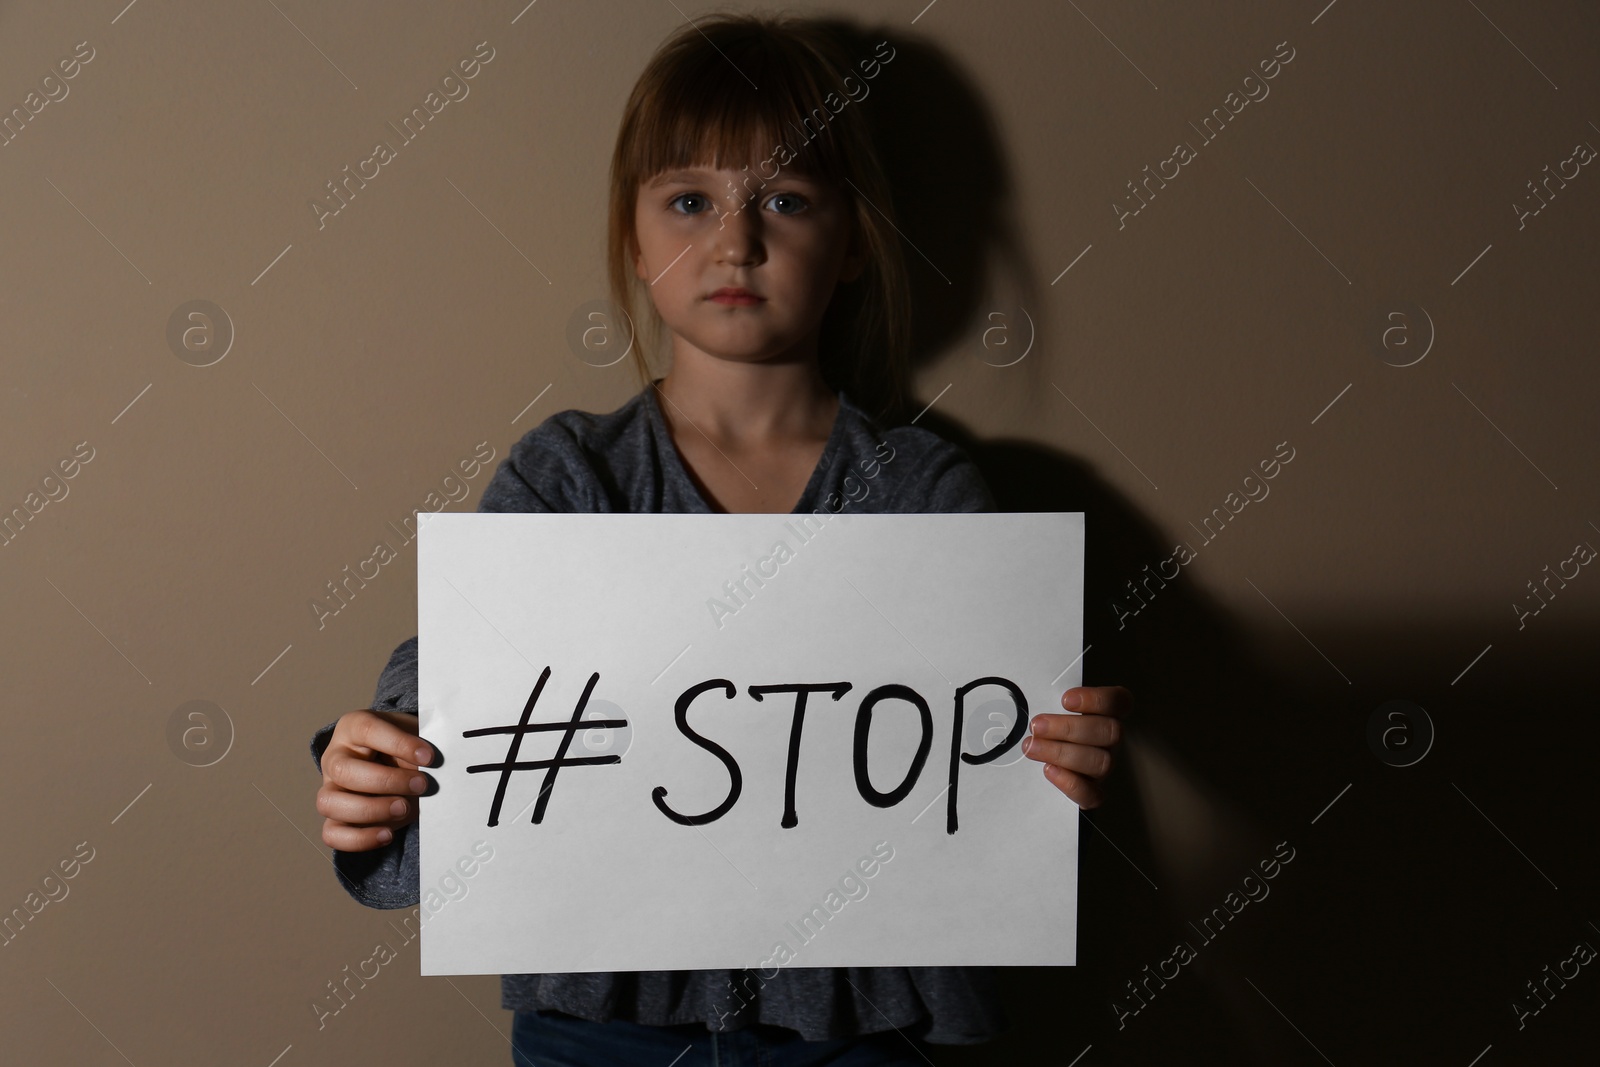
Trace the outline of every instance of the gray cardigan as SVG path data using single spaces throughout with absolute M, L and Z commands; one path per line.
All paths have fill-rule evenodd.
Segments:
M 934 1044 L 972 1044 L 989 1040 L 1010 1026 L 988 967 L 784 967 L 767 981 L 753 970 L 692 970 L 502 975 L 502 1008 L 514 1010 L 549 1008 L 602 1023 L 616 1017 L 658 1026 L 701 1021 L 711 1030 L 735 1030 L 758 1022 L 792 1029 L 813 1041 L 901 1028 Z M 649 386 L 608 415 L 569 409 L 552 414 L 515 443 L 483 492 L 478 512 L 713 513 L 685 471 L 667 430 L 654 387 Z M 793 513 L 918 513 L 995 511 L 995 499 L 967 453 L 928 430 L 911 425 L 884 430 L 844 394 L 825 449 Z M 368 907 L 395 909 L 419 905 L 418 824 L 411 823 L 386 846 L 366 852 L 333 852 L 334 865 L 350 895 Z M 379 678 L 372 709 L 417 712 L 417 638 L 411 637 L 395 650 Z M 318 730 L 310 745 L 318 770 L 335 723 Z

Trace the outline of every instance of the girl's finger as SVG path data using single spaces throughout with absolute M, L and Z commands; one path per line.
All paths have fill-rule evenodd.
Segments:
M 1062 706 L 1068 710 L 1083 713 L 1116 716 L 1124 715 L 1132 710 L 1132 693 L 1123 686 L 1110 686 L 1088 687 L 1078 686 L 1065 691 L 1062 696 Z
M 430 786 L 428 776 L 419 770 L 390 766 L 360 757 L 351 750 L 330 748 L 323 756 L 324 778 L 342 789 L 357 793 L 394 796 L 416 796 L 426 792 Z
M 1092 778 L 1102 778 L 1112 769 L 1113 755 L 1104 748 L 1045 739 L 1035 736 L 1024 738 L 1024 754 L 1031 759 L 1065 768 L 1078 774 Z
M 1044 769 L 1046 777 L 1070 799 L 1081 808 L 1091 809 L 1099 806 L 1101 799 L 1099 790 L 1092 780 L 1055 766 L 1047 764 Z
M 324 824 L 322 838 L 326 845 L 343 852 L 363 852 L 383 847 L 392 841 L 395 832 L 386 827 L 373 827 L 353 826 L 329 818 Z
M 1088 745 L 1111 747 L 1120 743 L 1123 732 L 1122 725 L 1117 719 L 1102 715 L 1080 715 L 1043 713 L 1033 717 L 1030 724 L 1030 732 L 1035 736 L 1060 741 L 1067 741 Z
M 418 716 L 407 712 L 372 712 L 368 715 L 354 716 L 347 741 L 353 745 L 369 748 L 394 758 L 425 766 L 432 762 L 432 748 L 417 734 Z
M 376 796 L 354 793 L 331 786 L 325 786 L 317 792 L 316 811 L 325 817 L 350 825 L 375 828 L 383 826 L 392 827 L 416 820 L 417 799 L 398 796 Z

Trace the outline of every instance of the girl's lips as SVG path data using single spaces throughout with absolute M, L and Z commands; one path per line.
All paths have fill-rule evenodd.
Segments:
M 748 293 L 738 294 L 724 291 L 720 291 L 709 298 L 714 302 L 731 305 L 746 306 L 757 304 L 765 299 Z

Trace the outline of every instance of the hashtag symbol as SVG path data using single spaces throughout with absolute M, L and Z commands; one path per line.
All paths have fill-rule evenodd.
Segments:
M 500 777 L 490 810 L 487 826 L 496 826 L 510 776 L 514 771 L 545 769 L 545 775 L 532 818 L 532 823 L 541 824 L 549 796 L 560 767 L 620 763 L 622 757 L 617 754 L 588 757 L 566 758 L 573 736 L 578 729 L 615 728 L 628 725 L 626 719 L 604 719 L 580 721 L 590 695 L 599 678 L 599 672 L 591 674 L 570 720 L 530 724 L 528 720 L 551 673 L 548 665 L 540 676 L 522 712 L 518 724 L 463 731 L 463 737 L 510 733 L 511 739 L 505 762 L 467 766 L 467 773 L 499 771 Z M 517 761 L 523 735 L 537 731 L 564 731 L 554 757 L 547 760 Z

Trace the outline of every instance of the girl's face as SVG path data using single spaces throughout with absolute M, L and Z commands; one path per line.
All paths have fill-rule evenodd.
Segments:
M 846 200 L 836 189 L 814 180 L 781 172 L 762 187 L 754 171 L 701 168 L 667 172 L 641 183 L 635 203 L 636 275 L 647 283 L 655 308 L 673 335 L 674 356 L 686 346 L 717 359 L 752 363 L 816 358 L 817 334 L 824 314 L 839 282 L 855 280 L 865 267 L 866 256 L 852 239 L 854 230 Z M 742 288 L 762 298 L 752 303 L 720 302 L 711 298 L 723 288 Z

